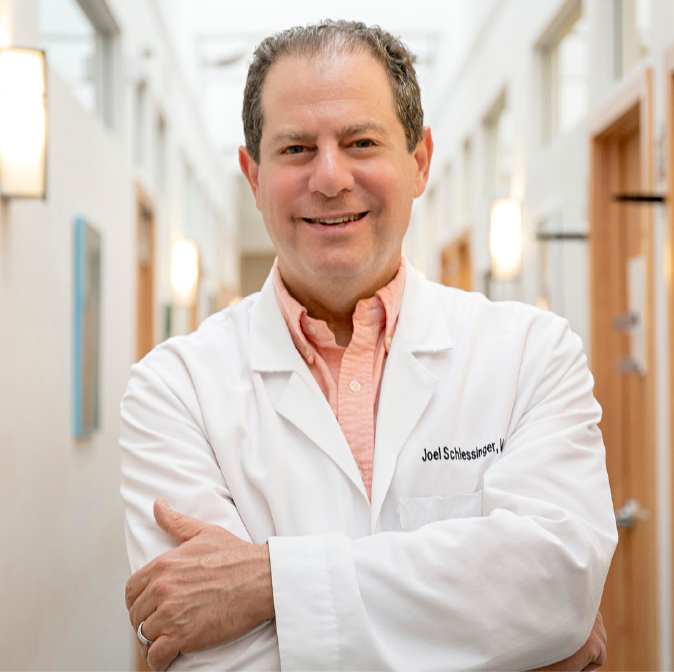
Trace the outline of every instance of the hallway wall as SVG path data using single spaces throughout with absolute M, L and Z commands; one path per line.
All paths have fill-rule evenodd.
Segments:
M 50 100 L 49 197 L 45 202 L 12 202 L 2 213 L 0 224 L 0 382 L 0 539 L 0 667 L 8 669 L 132 669 L 134 644 L 123 599 L 128 567 L 123 538 L 118 439 L 119 400 L 125 388 L 133 356 L 134 330 L 133 321 L 135 238 L 127 222 L 134 221 L 130 169 L 122 147 L 98 119 L 93 118 L 80 108 L 63 82 L 53 74 L 49 79 Z M 72 426 L 73 223 L 76 215 L 83 216 L 102 233 L 103 263 L 101 365 L 101 430 L 88 440 L 74 440 Z

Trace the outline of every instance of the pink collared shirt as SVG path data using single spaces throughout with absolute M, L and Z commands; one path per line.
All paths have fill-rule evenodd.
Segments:
M 304 359 L 335 414 L 361 473 L 367 494 L 371 498 L 371 491 L 376 421 L 380 387 L 387 356 L 395 330 L 401 306 L 405 279 L 405 264 L 403 258 L 398 272 L 391 282 L 376 292 L 374 296 L 358 302 L 353 317 L 353 335 L 348 347 L 339 346 L 325 321 L 309 317 L 305 308 L 289 294 L 284 284 L 276 260 L 272 278 L 277 300 L 295 345 Z

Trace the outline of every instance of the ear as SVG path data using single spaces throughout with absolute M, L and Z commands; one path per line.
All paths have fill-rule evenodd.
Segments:
M 424 127 L 423 132 L 423 136 L 417 145 L 413 153 L 416 165 L 415 185 L 414 192 L 414 199 L 420 196 L 424 193 L 429 176 L 430 165 L 434 147 L 430 127 Z
M 239 163 L 242 173 L 246 178 L 250 186 L 255 199 L 257 209 L 261 211 L 260 202 L 259 179 L 259 166 L 250 155 L 246 147 L 240 146 L 238 151 L 239 157 Z

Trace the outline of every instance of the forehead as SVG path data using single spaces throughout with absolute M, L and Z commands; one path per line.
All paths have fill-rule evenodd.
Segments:
M 268 72 L 262 93 L 263 139 L 280 130 L 293 129 L 317 134 L 334 126 L 356 125 L 364 122 L 375 123 L 387 128 L 391 133 L 405 133 L 397 116 L 389 78 L 383 65 L 366 52 L 358 51 L 354 53 L 332 53 L 309 57 L 292 56 L 280 59 Z

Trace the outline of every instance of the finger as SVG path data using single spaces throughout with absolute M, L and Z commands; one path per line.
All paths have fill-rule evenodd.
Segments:
M 606 646 L 608 640 L 607 633 L 606 629 L 603 623 L 599 623 L 598 632 L 604 645 Z
M 590 672 L 597 669 L 602 666 L 599 664 L 593 663 L 589 663 L 586 667 L 582 668 L 582 672 Z
M 125 588 L 125 600 L 127 609 L 129 610 L 138 597 L 145 589 L 152 575 L 150 565 L 148 564 L 133 574 L 127 582 Z
M 147 658 L 149 647 L 140 643 L 140 641 L 138 641 L 138 645 L 141 657 L 143 658 L 143 660 L 147 661 Z
M 154 515 L 159 527 L 176 541 L 182 543 L 194 537 L 209 526 L 205 523 L 194 518 L 179 513 L 171 509 L 164 498 L 158 498 L 154 504 Z
M 147 661 L 152 670 L 166 670 L 173 661 L 180 653 L 178 643 L 172 638 L 162 634 L 150 647 L 148 653 Z
M 153 639 L 146 634 L 147 627 L 147 623 L 155 613 L 159 605 L 159 597 L 151 591 L 146 590 L 136 601 L 129 610 L 129 619 L 135 631 L 141 622 L 146 621 L 142 628 L 144 635 L 149 639 Z
M 161 622 L 161 618 L 156 609 L 152 612 L 147 617 L 139 622 L 143 623 L 141 630 L 144 637 L 154 643 L 161 635 L 162 630 L 166 631 L 166 629 Z

